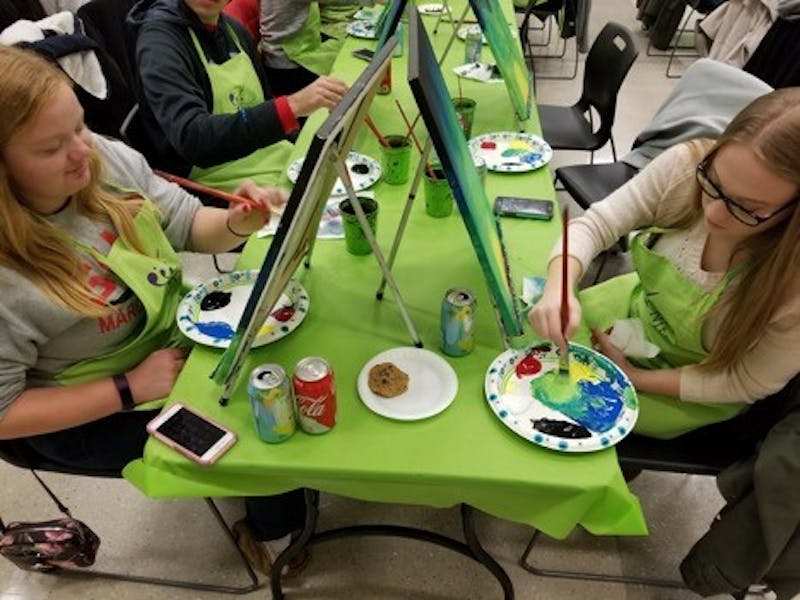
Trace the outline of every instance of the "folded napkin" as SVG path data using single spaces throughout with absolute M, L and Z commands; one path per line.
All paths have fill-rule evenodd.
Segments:
M 467 63 L 453 68 L 454 73 L 459 77 L 476 80 L 487 83 L 497 83 L 503 81 L 502 77 L 497 66 L 492 64 L 476 62 L 477 63 Z
M 614 324 L 610 336 L 612 343 L 622 350 L 625 355 L 632 358 L 653 358 L 659 354 L 660 348 L 646 340 L 642 323 L 640 319 L 635 318 L 617 320 Z

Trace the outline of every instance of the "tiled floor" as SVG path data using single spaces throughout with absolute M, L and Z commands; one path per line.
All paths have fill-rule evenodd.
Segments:
M 46 479 L 78 517 L 87 520 L 103 539 L 98 562 L 99 568 L 236 583 L 241 578 L 232 553 L 200 500 L 153 501 L 145 498 L 124 481 L 91 479 L 45 474 Z M 355 538 L 327 543 L 313 548 L 313 561 L 301 579 L 286 590 L 302 598 L 356 600 L 487 600 L 500 597 L 499 586 L 474 562 L 435 546 L 386 538 Z M 647 539 L 597 539 L 579 531 L 566 542 L 545 541 L 536 555 L 542 565 L 677 578 L 677 564 L 694 542 L 703 533 L 722 503 L 711 478 L 644 473 L 631 486 L 642 502 L 653 534 Z M 520 600 L 544 599 L 679 600 L 698 597 L 686 591 L 540 578 L 526 572 L 516 564 L 532 532 L 529 527 L 482 515 L 478 520 L 479 533 L 488 551 L 508 570 Z M 593 2 L 590 31 L 592 39 L 607 20 L 620 21 L 637 33 L 642 51 L 622 88 L 614 131 L 619 152 L 623 154 L 675 82 L 664 77 L 666 58 L 645 56 L 646 39 L 636 21 L 633 0 L 602 0 Z M 212 594 L 123 583 L 61 578 L 23 572 L 0 560 L 0 600 L 45 599 L 179 599 L 219 597 Z M 422 527 L 459 536 L 458 511 L 409 506 L 369 504 L 323 494 L 321 527 L 355 523 L 386 522 Z M 0 512 L 4 519 L 46 519 L 57 513 L 29 473 L 0 463 Z M 543 103 L 572 103 L 580 94 L 580 81 L 540 81 L 536 98 Z M 238 518 L 243 509 L 239 501 L 225 500 L 219 502 L 229 519 Z M 554 166 L 586 160 L 583 153 L 557 153 Z M 189 264 L 199 277 L 211 270 L 211 261 L 194 257 Z M 270 597 L 264 589 L 246 596 L 250 598 Z M 548 71 L 556 61 L 538 64 L 541 71 Z M 598 153 L 599 160 L 610 160 L 609 149 Z

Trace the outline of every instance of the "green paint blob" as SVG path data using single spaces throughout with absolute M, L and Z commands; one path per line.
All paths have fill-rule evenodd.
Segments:
M 556 370 L 545 373 L 541 377 L 534 379 L 531 383 L 531 389 L 534 397 L 538 398 L 546 404 L 550 403 L 554 404 L 558 404 L 570 401 L 580 393 L 579 389 L 576 383 L 566 374 L 561 374 Z

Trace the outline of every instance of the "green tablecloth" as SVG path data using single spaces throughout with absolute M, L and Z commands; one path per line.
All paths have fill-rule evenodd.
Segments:
M 532 525 L 555 537 L 565 537 L 577 524 L 596 534 L 645 534 L 647 529 L 637 499 L 626 488 L 613 450 L 581 455 L 561 454 L 535 446 L 512 433 L 494 415 L 483 397 L 484 372 L 503 349 L 484 279 L 458 211 L 444 220 L 427 217 L 421 193 L 414 207 L 393 272 L 426 348 L 438 351 L 440 302 L 448 287 L 465 286 L 476 292 L 478 307 L 475 351 L 463 358 L 445 357 L 458 374 L 459 388 L 454 404 L 437 416 L 418 422 L 395 422 L 372 413 L 359 399 L 355 381 L 362 367 L 375 353 L 411 342 L 390 292 L 382 302 L 374 300 L 381 273 L 373 256 L 356 257 L 346 253 L 343 241 L 317 241 L 310 270 L 300 269 L 296 275 L 310 294 L 310 310 L 304 323 L 288 337 L 251 352 L 244 373 L 260 363 L 277 362 L 290 371 L 298 359 L 312 354 L 327 357 L 335 372 L 338 394 L 338 423 L 331 432 L 317 437 L 299 432 L 284 444 L 268 445 L 257 440 L 244 381 L 240 381 L 230 405 L 222 409 L 217 403 L 220 391 L 208 378 L 222 351 L 196 346 L 170 397 L 190 404 L 239 433 L 239 441 L 214 467 L 202 468 L 155 441 L 147 443 L 144 458 L 127 465 L 124 476 L 151 497 L 264 495 L 303 486 L 370 501 L 409 503 L 445 507 L 464 502 L 495 516 Z M 544 272 L 546 258 L 560 226 L 556 218 L 550 223 L 505 219 L 502 226 L 517 287 L 523 275 Z M 473 134 L 514 129 L 513 113 L 504 86 L 464 81 L 462 93 L 478 100 Z M 398 98 L 411 117 L 417 113 L 406 82 L 406 53 L 393 61 L 393 96 L 377 96 L 370 114 L 384 134 L 404 132 L 393 98 Z M 542 169 L 534 173 L 487 176 L 489 198 L 502 194 L 554 197 L 549 170 Z M 387 255 L 409 187 L 379 183 L 373 188 L 380 205 L 378 242 Z M 350 50 L 374 43 L 348 39 L 334 69 L 337 75 L 352 82 L 365 64 L 351 57 Z M 243 268 L 258 268 L 269 241 L 251 239 L 238 265 Z M 453 96 L 459 91 L 450 70 L 463 59 L 463 45 L 457 39 L 443 68 Z M 294 154 L 299 157 L 325 115 L 316 114 L 307 122 Z M 378 143 L 364 126 L 354 148 L 379 158 Z M 443 26 L 433 40 L 440 53 L 452 28 Z M 534 117 L 526 128 L 533 133 L 541 131 Z M 430 30 L 434 19 L 425 17 Z M 463 3 L 452 1 L 454 11 Z M 510 1 L 506 6 L 512 23 Z

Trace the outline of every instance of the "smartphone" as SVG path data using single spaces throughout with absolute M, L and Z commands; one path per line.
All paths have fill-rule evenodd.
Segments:
M 370 62 L 374 55 L 374 51 L 370 50 L 366 48 L 360 48 L 352 51 L 352 55 L 357 58 Z
M 539 199 L 518 197 L 500 196 L 495 199 L 494 210 L 496 215 L 542 220 L 551 220 L 553 215 L 553 201 L 545 199 Z
M 149 434 L 201 465 L 211 465 L 230 448 L 236 439 L 236 435 L 217 423 L 182 404 L 176 403 L 164 411 L 148 423 L 146 428 Z

